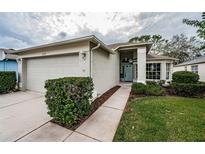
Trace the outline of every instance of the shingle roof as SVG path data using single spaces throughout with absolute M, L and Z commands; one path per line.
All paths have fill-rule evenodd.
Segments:
M 16 50 L 12 49 L 0 48 L 0 51 L 4 51 L 6 53 L 11 53 L 15 51 Z
M 139 43 L 135 43 L 123 42 L 124 43 L 119 43 L 109 44 L 107 45 L 110 49 L 115 50 L 121 47 L 136 46 L 149 46 L 149 50 L 151 47 L 152 43 L 150 42 Z
M 123 43 L 116 43 L 107 45 L 110 49 L 114 49 L 118 47 L 119 46 L 124 45 L 128 45 L 132 43 L 125 42 Z
M 192 64 L 205 63 L 205 55 L 198 57 L 192 60 L 184 62 L 180 64 L 176 65 L 176 68 L 178 66 L 191 65 Z
M 147 55 L 147 60 L 176 60 L 178 59 L 174 58 L 166 56 L 159 55 L 153 54 L 152 55 L 151 53 Z
M 56 46 L 63 45 L 67 44 L 80 42 L 83 41 L 92 41 L 96 43 L 99 43 L 100 44 L 102 48 L 111 53 L 115 53 L 112 50 L 94 35 L 90 35 L 88 36 L 87 36 L 76 38 L 63 41 L 62 41 L 51 43 L 41 45 L 27 48 L 16 50 L 15 53 L 19 53 L 32 50 L 35 49 L 39 49 L 43 48 Z

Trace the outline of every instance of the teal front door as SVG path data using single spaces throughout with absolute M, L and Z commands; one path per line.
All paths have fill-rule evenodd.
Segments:
M 132 66 L 134 65 L 130 64 L 126 64 L 125 66 L 124 64 L 124 81 L 133 81 L 133 67 Z

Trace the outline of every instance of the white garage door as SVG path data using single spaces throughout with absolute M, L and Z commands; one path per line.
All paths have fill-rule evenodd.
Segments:
M 44 86 L 46 80 L 51 79 L 62 77 L 71 76 L 79 76 L 79 71 L 80 73 L 79 67 L 79 63 L 78 54 L 73 54 L 71 55 L 51 57 L 38 58 L 28 59 L 27 62 L 27 89 L 35 91 L 44 92 L 45 92 Z

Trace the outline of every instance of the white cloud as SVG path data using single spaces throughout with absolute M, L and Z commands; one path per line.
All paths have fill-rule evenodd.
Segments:
M 0 47 L 3 48 L 23 48 L 28 46 L 29 44 L 26 43 L 28 42 L 24 42 L 21 40 L 10 37 L 5 36 L 5 37 L 0 36 L 0 41 L 1 39 L 0 43 Z
M 182 24 L 182 19 L 186 17 L 189 18 L 200 17 L 200 13 L 0 13 L 0 38 L 4 38 L 4 41 L 0 43 L 1 46 L 6 46 L 10 48 L 22 48 L 26 46 L 30 46 L 67 39 L 92 34 L 96 35 L 106 43 L 125 41 L 134 36 L 144 34 L 160 34 L 166 37 L 170 37 L 174 34 L 179 33 L 185 33 L 191 35 L 195 34 L 195 29 Z

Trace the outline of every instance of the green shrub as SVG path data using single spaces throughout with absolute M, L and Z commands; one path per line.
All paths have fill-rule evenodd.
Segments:
M 165 90 L 159 85 L 156 82 L 152 81 L 148 81 L 147 80 L 146 85 L 142 83 L 133 83 L 132 86 L 132 92 L 136 94 L 150 95 L 153 96 L 160 96 L 165 94 Z
M 142 83 L 133 83 L 132 86 L 132 92 L 136 94 L 145 94 L 146 90 L 146 85 Z
M 173 88 L 176 95 L 188 97 L 197 96 L 203 95 L 203 94 L 205 91 L 205 84 L 203 83 L 197 83 L 193 84 L 185 83 L 172 83 L 171 86 Z
M 199 75 L 195 73 L 187 71 L 177 71 L 179 72 L 174 72 L 172 76 L 172 82 L 177 83 L 197 83 L 199 79 Z
M 161 96 L 165 95 L 165 91 L 160 85 L 156 84 L 147 84 L 146 93 L 146 95 L 157 96 Z
M 163 86 L 166 82 L 166 80 L 159 80 L 157 83 L 161 86 Z
M 146 81 L 147 86 L 148 85 L 152 85 L 157 86 L 159 84 L 157 82 L 153 81 Z
M 45 97 L 46 97 L 46 103 L 48 106 L 48 114 L 52 117 L 53 117 L 55 121 L 60 122 L 58 123 L 72 126 L 78 123 L 79 120 L 90 113 L 91 109 L 90 99 L 92 98 L 93 84 L 92 79 L 88 77 L 64 77 L 66 78 L 61 78 L 57 79 L 47 80 L 45 84 L 45 87 L 47 90 Z
M 16 72 L 0 72 L 0 93 L 6 93 L 15 89 L 16 85 Z

